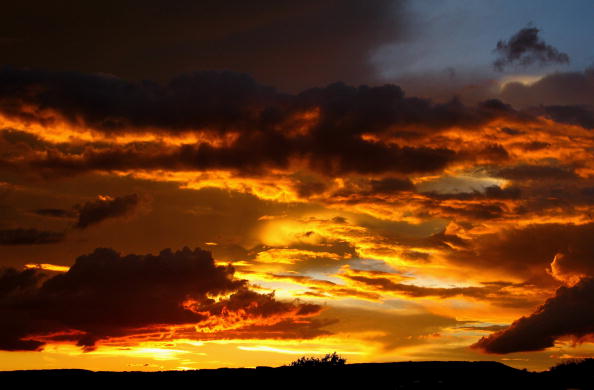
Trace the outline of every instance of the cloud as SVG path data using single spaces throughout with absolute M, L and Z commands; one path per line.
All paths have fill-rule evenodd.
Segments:
M 547 179 L 552 180 L 576 180 L 578 177 L 570 167 L 563 167 L 544 165 L 519 165 L 507 168 L 503 168 L 493 173 L 494 176 L 517 181 L 528 180 L 543 180 Z
M 592 106 L 594 99 L 594 67 L 590 67 L 581 72 L 558 72 L 547 75 L 535 82 L 528 85 L 517 82 L 513 82 L 505 84 L 500 95 L 501 99 L 517 107 L 543 106 Z
M 100 197 L 94 201 L 87 202 L 83 204 L 74 206 L 78 213 L 78 220 L 74 227 L 81 229 L 84 229 L 88 227 L 99 223 L 109 218 L 123 217 L 131 214 L 138 206 L 140 202 L 140 197 L 137 193 L 124 196 L 112 198 L 110 197 Z
M 339 82 L 323 87 L 311 88 L 297 94 L 280 93 L 271 87 L 260 84 L 247 74 L 224 71 L 200 71 L 178 75 L 165 84 L 150 82 L 135 82 L 106 75 L 1 67 L 0 72 L 0 111 L 6 116 L 45 123 L 54 119 L 62 119 L 73 125 L 84 125 L 107 134 L 159 130 L 172 133 L 207 129 L 226 132 L 276 128 L 293 124 L 299 120 L 305 125 L 313 125 L 315 132 L 351 135 L 381 132 L 394 125 L 408 125 L 436 128 L 477 125 L 501 116 L 515 116 L 514 110 L 492 99 L 471 108 L 455 100 L 437 104 L 425 99 L 405 96 L 401 88 L 394 85 L 355 87 Z
M 385 352 L 408 348 L 420 345 L 434 343 L 445 329 L 459 326 L 462 323 L 451 317 L 426 312 L 408 313 L 396 310 L 375 310 L 359 307 L 339 306 L 341 307 L 331 307 L 320 315 L 321 319 L 330 318 L 337 318 L 341 320 L 327 327 L 329 330 L 350 340 L 360 338 L 364 339 L 365 345 L 378 347 L 379 351 Z
M 594 129 L 594 105 L 565 105 L 563 106 L 546 106 L 542 108 L 545 112 L 547 116 L 557 122 L 570 124 L 580 126 L 589 129 Z
M 43 280 L 36 271 L 31 269 L 20 272 L 12 269 L 4 270 L 0 280 L 0 311 L 3 321 L 0 325 L 0 350 L 37 350 L 47 342 L 58 341 L 74 342 L 86 349 L 94 348 L 96 343 L 107 338 L 127 337 L 158 332 L 158 329 L 178 326 L 195 327 L 202 332 L 224 332 L 230 330 L 238 331 L 244 326 L 274 326 L 281 322 L 290 323 L 292 319 L 306 320 L 321 310 L 320 306 L 296 302 L 278 302 L 272 294 L 264 295 L 250 291 L 246 281 L 233 278 L 234 269 L 230 266 L 216 266 L 209 252 L 185 248 L 176 252 L 165 250 L 157 255 L 122 255 L 110 249 L 96 249 L 93 253 L 79 257 L 68 271 Z
M 42 126 L 65 126 L 74 138 L 81 134 L 81 128 L 93 130 L 97 139 L 74 146 L 64 142 L 52 142 L 30 139 L 18 142 L 19 150 L 1 157 L 0 163 L 11 169 L 25 168 L 33 174 L 44 176 L 67 175 L 91 171 L 162 170 L 184 171 L 231 170 L 249 174 L 267 172 L 271 169 L 287 169 L 300 162 L 311 171 L 329 176 L 351 173 L 378 174 L 389 172 L 404 174 L 435 172 L 461 161 L 485 161 L 500 162 L 510 157 L 502 145 L 482 145 L 459 151 L 461 145 L 425 143 L 424 138 L 452 129 L 474 129 L 498 119 L 512 123 L 530 121 L 536 118 L 517 111 L 500 101 L 490 100 L 469 107 L 456 100 L 437 104 L 425 99 L 406 97 L 401 89 L 395 85 L 353 87 L 338 82 L 323 88 L 313 88 L 294 95 L 282 94 L 259 84 L 248 75 L 229 72 L 197 72 L 180 76 L 163 85 L 147 82 L 139 83 L 102 75 L 3 68 L 0 72 L 0 113 L 10 120 Z M 305 181 L 297 188 L 301 194 L 315 194 L 325 189 L 320 181 Z M 149 135 L 153 140 L 124 142 L 113 137 Z M 173 137 L 176 142 L 165 142 L 162 137 Z
M 524 285 L 504 282 L 484 282 L 480 286 L 464 287 L 432 287 L 420 286 L 409 283 L 401 283 L 403 276 L 379 271 L 365 271 L 344 267 L 338 276 L 353 285 L 375 293 L 391 293 L 415 298 L 434 297 L 443 299 L 457 297 L 465 297 L 479 300 L 490 301 L 501 306 L 514 307 L 530 306 L 533 304 L 532 299 L 527 299 L 519 291 L 515 294 L 505 290 L 512 287 L 518 290 Z
M 65 237 L 65 233 L 52 231 L 47 231 L 30 228 L 29 229 L 23 228 L 18 228 L 14 229 L 4 229 L 0 230 L 0 245 L 30 245 L 53 244 L 63 241 Z
M 306 287 L 307 291 L 302 294 L 304 296 L 329 298 L 330 297 L 348 297 L 376 301 L 380 299 L 381 295 L 373 292 L 364 291 L 360 289 L 352 288 L 326 280 L 318 279 L 303 275 L 286 275 L 270 274 L 265 277 L 275 280 L 285 281 L 297 284 Z
M 181 70 L 227 69 L 250 73 L 267 83 L 294 90 L 338 80 L 356 83 L 369 82 L 376 74 L 366 54 L 382 44 L 402 40 L 406 35 L 411 15 L 404 10 L 405 0 L 378 0 L 370 4 L 354 0 L 306 0 L 299 3 L 273 0 L 254 0 L 248 3 L 241 0 L 203 0 L 199 2 L 181 0 L 163 12 L 168 3 L 163 0 L 148 0 L 140 4 L 133 0 L 123 0 L 119 2 L 108 1 L 98 5 L 83 3 L 69 4 L 69 13 L 41 3 L 34 8 L 16 3 L 8 5 L 0 17 L 0 22 L 13 40 L 2 48 L 7 62 L 20 66 L 35 65 L 51 69 L 76 69 L 87 72 L 103 72 L 137 80 L 167 79 Z
M 549 266 L 547 272 L 556 279 L 570 286 L 575 285 L 582 277 L 594 277 L 594 264 L 591 262 L 594 257 L 594 249 L 591 244 L 594 237 L 591 224 L 575 228 L 568 232 L 569 238 L 566 245 L 558 250 L 552 258 Z
M 141 201 L 141 197 L 137 194 L 128 195 L 114 198 L 106 196 L 101 196 L 96 200 L 77 205 L 71 210 L 49 208 L 37 209 L 33 210 L 33 213 L 40 216 L 62 219 L 78 218 L 74 226 L 75 228 L 84 229 L 101 222 L 107 219 L 127 216 L 134 212 L 138 207 Z M 41 230 L 33 228 L 14 228 L 10 229 L 0 229 L 0 245 L 8 246 L 53 244 L 61 242 L 65 240 L 67 233 L 66 231 L 55 231 Z
M 594 276 L 594 268 L 589 265 L 588 254 L 592 252 L 589 244 L 594 237 L 594 223 L 578 225 L 570 223 L 565 224 L 555 223 L 542 223 L 518 227 L 502 229 L 494 233 L 484 234 L 468 241 L 465 248 L 451 251 L 445 255 L 452 263 L 467 266 L 481 268 L 488 267 L 492 271 L 503 271 L 510 275 L 519 276 L 541 286 L 557 286 L 558 284 L 551 276 L 550 265 L 558 254 L 563 254 L 564 259 L 558 258 L 557 267 L 565 273 L 576 273 Z
M 270 324 L 248 323 L 240 327 L 233 327 L 226 329 L 202 331 L 196 336 L 196 329 L 181 329 L 174 331 L 172 338 L 197 338 L 201 340 L 235 340 L 250 339 L 305 340 L 312 339 L 317 337 L 328 336 L 334 333 L 326 328 L 340 320 L 335 318 L 329 319 L 307 318 L 298 318 L 280 319 L 275 322 Z
M 493 65 L 496 70 L 502 71 L 508 66 L 513 65 L 517 65 L 525 67 L 537 63 L 541 65 L 552 64 L 565 64 L 569 63 L 569 56 L 565 53 L 560 52 L 555 48 L 539 38 L 538 34 L 540 30 L 534 27 L 527 27 L 522 29 L 515 34 L 507 41 L 502 40 L 498 41 L 495 51 L 499 57 L 494 61 Z
M 417 147 L 377 144 L 367 142 L 356 137 L 345 137 L 341 142 L 325 143 L 320 139 L 313 138 L 291 141 L 279 135 L 254 133 L 240 138 L 234 146 L 216 148 L 206 144 L 186 145 L 174 148 L 160 147 L 147 148 L 141 145 L 114 146 L 110 149 L 98 150 L 89 148 L 81 154 L 54 154 L 39 158 L 35 157 L 28 162 L 29 168 L 50 176 L 78 174 L 93 171 L 146 170 L 195 171 L 220 170 L 231 170 L 246 175 L 260 175 L 266 172 L 266 168 L 288 169 L 292 158 L 302 158 L 308 161 L 309 169 L 329 176 L 351 173 L 372 173 L 395 172 L 406 173 L 433 172 L 442 169 L 457 159 L 456 152 L 447 148 Z
M 70 218 L 74 216 L 74 213 L 70 210 L 59 209 L 53 208 L 45 208 L 43 209 L 37 209 L 33 211 L 36 215 L 43 216 L 43 217 L 62 218 Z
M 518 319 L 507 328 L 482 338 L 471 347 L 490 353 L 502 354 L 525 351 L 538 351 L 554 346 L 555 341 L 562 337 L 572 337 L 578 340 L 594 333 L 594 313 L 591 309 L 594 304 L 594 278 L 585 278 L 573 287 L 560 287 L 554 297 L 550 298 L 531 315 Z
M 480 69 L 476 66 L 469 66 L 464 68 L 458 68 L 448 67 L 444 69 L 428 70 L 420 70 L 414 69 L 413 71 L 401 74 L 395 77 L 390 77 L 389 81 L 401 86 L 409 94 L 424 98 L 430 98 L 437 101 L 447 101 L 455 97 L 459 98 L 466 103 L 483 101 L 487 99 L 497 97 L 499 93 L 500 85 L 498 81 L 492 77 L 491 72 L 485 72 L 489 69 Z M 391 69 L 401 71 L 401 70 L 392 66 Z
M 493 199 L 501 200 L 510 199 L 518 199 L 521 194 L 521 190 L 517 187 L 511 187 L 502 188 L 497 185 L 486 186 L 483 191 L 475 190 L 471 192 L 438 193 L 434 191 L 428 192 L 422 192 L 422 194 L 432 199 L 445 200 L 478 200 L 482 199 L 486 200 Z
M 491 204 L 466 204 L 447 206 L 449 205 L 442 205 L 436 206 L 438 212 L 435 214 L 445 217 L 456 219 L 475 221 L 494 219 L 501 218 L 509 211 L 504 203 L 493 203 Z
M 378 180 L 372 180 L 370 183 L 371 187 L 370 192 L 373 193 L 393 193 L 403 191 L 410 191 L 414 190 L 414 186 L 412 182 L 408 179 L 392 178 L 386 178 Z
M 21 292 L 36 288 L 40 280 L 45 276 L 34 269 L 28 269 L 23 271 L 19 271 L 12 268 L 0 268 L 0 296 L 4 298 L 16 292 Z

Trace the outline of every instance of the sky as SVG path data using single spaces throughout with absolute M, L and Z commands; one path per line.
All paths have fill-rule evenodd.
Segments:
M 421 360 L 496 360 L 515 367 L 542 370 L 569 358 L 594 357 L 594 218 L 594 31 L 592 2 L 431 0 L 205 1 L 64 1 L 26 1 L 6 5 L 0 17 L 0 369 L 80 368 L 95 370 L 163 370 L 286 365 L 301 356 L 318 356 L 335 351 L 352 363 Z

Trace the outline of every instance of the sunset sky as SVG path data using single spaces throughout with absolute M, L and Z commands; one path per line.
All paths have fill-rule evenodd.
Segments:
M 55 368 L 106 370 L 166 370 L 287 364 L 301 356 L 337 352 L 351 363 L 414 360 L 496 360 L 515 367 L 542 370 L 567 358 L 594 357 L 594 25 L 593 1 L 513 0 L 330 0 L 76 1 L 18 1 L 4 5 L 0 18 L 0 370 Z

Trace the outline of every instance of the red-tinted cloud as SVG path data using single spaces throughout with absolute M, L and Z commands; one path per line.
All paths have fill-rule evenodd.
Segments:
M 99 223 L 104 220 L 110 218 L 126 216 L 133 212 L 140 203 L 140 197 L 137 193 L 124 196 L 112 198 L 110 197 L 102 197 L 94 201 L 87 202 L 76 206 L 75 208 L 78 212 L 78 220 L 74 227 L 81 229 L 84 229 L 92 225 Z
M 454 100 L 446 103 L 436 104 L 428 100 L 405 96 L 399 87 L 392 85 L 376 87 L 353 87 L 340 83 L 321 88 L 313 88 L 296 95 L 280 94 L 272 88 L 260 85 L 247 75 L 228 72 L 199 72 L 180 76 L 167 84 L 137 83 L 111 77 L 70 72 L 53 72 L 5 68 L 0 71 L 0 113 L 11 119 L 51 125 L 55 121 L 65 121 L 70 127 L 83 126 L 107 135 L 138 133 L 152 133 L 158 135 L 182 135 L 191 132 L 202 132 L 205 137 L 229 139 L 221 144 L 201 140 L 176 147 L 155 142 L 137 142 L 119 146 L 96 142 L 75 149 L 64 145 L 46 145 L 47 153 L 33 155 L 29 160 L 31 169 L 42 173 L 56 171 L 66 174 L 95 170 L 157 169 L 180 170 L 224 169 L 254 171 L 266 168 L 287 168 L 292 160 L 305 160 L 310 169 L 326 174 L 395 172 L 400 173 L 418 173 L 438 171 L 456 161 L 478 158 L 496 161 L 507 158 L 507 152 L 501 147 L 486 147 L 460 154 L 445 146 L 383 142 L 380 137 L 401 137 L 413 139 L 454 127 L 473 128 L 502 117 L 511 121 L 523 121 L 528 117 L 493 99 L 471 107 Z M 32 149 L 40 147 L 39 140 L 20 140 Z M 21 160 L 10 154 L 4 161 L 8 165 Z
M 514 352 L 542 350 L 553 346 L 556 340 L 562 337 L 572 337 L 578 340 L 594 333 L 594 312 L 592 308 L 594 304 L 594 279 L 586 278 L 573 287 L 560 287 L 553 298 L 549 299 L 532 314 L 521 318 L 505 329 L 486 337 L 481 338 L 473 347 L 491 353 L 505 354 Z
M 0 230 L 0 245 L 30 245 L 51 244 L 59 242 L 64 240 L 65 236 L 65 232 L 48 231 L 31 228 L 17 228 L 13 229 L 4 229 Z
M 290 322 L 294 319 L 312 316 L 321 310 L 317 305 L 275 301 L 274 295 L 262 295 L 249 290 L 246 281 L 233 278 L 233 267 L 216 266 L 208 251 L 185 249 L 175 252 L 166 249 L 158 255 L 121 255 L 110 249 L 98 249 L 88 255 L 80 256 L 68 272 L 56 275 L 39 284 L 41 277 L 37 272 L 30 270 L 20 272 L 10 269 L 3 270 L 0 279 L 0 311 L 3 321 L 0 327 L 0 350 L 35 350 L 52 341 L 70 341 L 91 350 L 98 341 L 106 338 L 130 336 L 149 332 L 154 328 L 190 325 L 219 332 L 229 329 L 240 329 L 244 326 L 273 326 L 281 322 Z M 214 299 L 217 295 L 230 295 L 228 298 Z

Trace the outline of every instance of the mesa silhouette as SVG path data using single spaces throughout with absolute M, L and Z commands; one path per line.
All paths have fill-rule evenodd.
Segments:
M 37 384 L 58 384 L 62 386 L 111 385 L 162 385 L 170 387 L 177 386 L 201 388 L 208 386 L 236 386 L 262 388 L 305 388 L 309 389 L 354 388 L 371 387 L 397 389 L 566 389 L 570 388 L 583 389 L 594 388 L 594 358 L 577 362 L 573 361 L 559 365 L 543 372 L 534 372 L 516 369 L 498 362 L 484 361 L 475 362 L 451 361 L 341 364 L 335 365 L 315 365 L 271 367 L 206 369 L 186 371 L 136 372 L 99 372 L 83 370 L 45 370 L 11 371 L 0 372 L 0 382 L 14 381 L 22 385 Z

